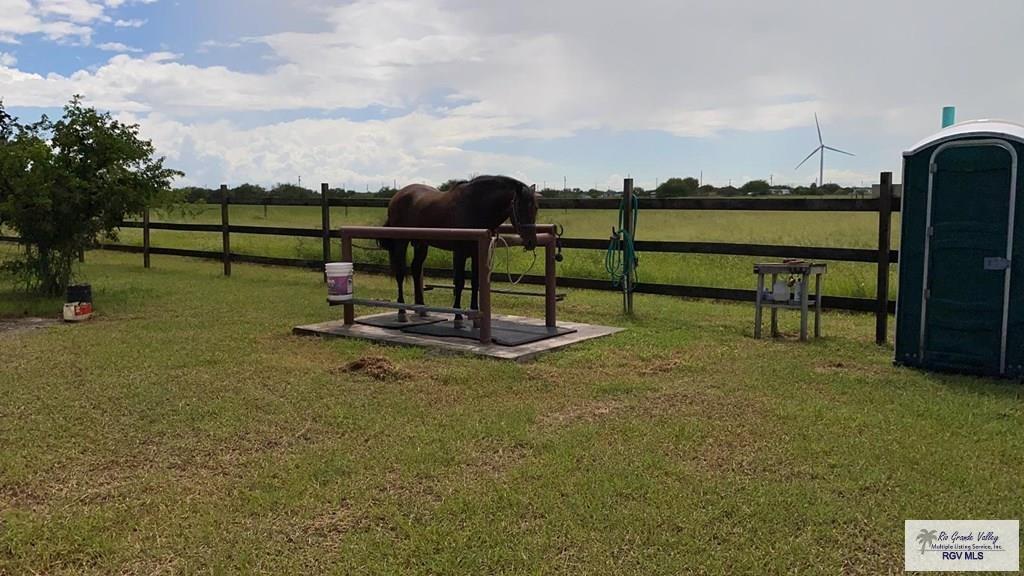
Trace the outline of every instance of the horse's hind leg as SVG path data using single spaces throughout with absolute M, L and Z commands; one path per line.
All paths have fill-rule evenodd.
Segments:
M 426 242 L 413 242 L 414 254 L 412 264 L 412 271 L 414 283 L 414 302 L 418 305 L 424 305 L 424 286 L 423 269 L 427 257 L 429 246 Z M 418 315 L 422 317 L 428 316 L 426 311 L 419 311 Z
M 462 307 L 462 294 L 465 287 L 465 267 L 468 254 L 464 249 L 456 248 L 453 252 L 454 295 L 454 307 L 458 309 Z M 456 314 L 454 321 L 457 328 L 461 327 L 463 318 L 461 314 Z
M 389 251 L 389 255 L 392 272 L 397 282 L 398 294 L 397 303 L 405 303 L 404 296 L 404 281 L 406 273 L 406 258 L 408 241 L 394 240 Z M 406 312 L 403 308 L 398 311 L 399 320 L 406 320 Z

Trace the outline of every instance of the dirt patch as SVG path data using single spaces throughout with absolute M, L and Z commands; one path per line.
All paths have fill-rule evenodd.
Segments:
M 609 416 L 625 407 L 625 402 L 617 399 L 590 401 L 580 404 L 571 405 L 559 410 L 540 415 L 536 423 L 541 427 L 556 427 L 580 423 L 592 422 Z
M 351 505 L 347 500 L 342 500 L 336 505 L 323 511 L 314 517 L 308 524 L 305 531 L 307 536 L 316 537 L 320 539 L 329 539 L 335 536 L 343 535 L 358 527 L 358 520 L 352 510 Z
M 26 332 L 50 327 L 62 325 L 61 320 L 54 318 L 20 318 L 18 319 L 0 319 L 0 337 L 15 335 Z
M 335 371 L 338 373 L 349 374 L 359 374 L 364 375 L 379 381 L 395 381 L 404 379 L 410 376 L 409 372 L 397 366 L 386 358 L 379 356 L 365 356 L 351 362 Z
M 865 377 L 874 378 L 884 376 L 884 368 L 876 365 L 864 364 L 848 361 L 827 361 L 814 367 L 814 372 L 818 374 L 827 375 L 854 375 L 858 377 Z
M 482 477 L 495 478 L 502 476 L 508 471 L 524 462 L 531 453 L 528 447 L 518 444 L 509 446 L 499 446 L 486 448 L 473 453 L 463 467 L 463 472 L 468 482 Z

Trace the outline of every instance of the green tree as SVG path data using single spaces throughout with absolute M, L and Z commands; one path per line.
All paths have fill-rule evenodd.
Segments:
M 682 178 L 673 177 L 667 180 L 663 183 L 659 185 L 655 191 L 655 195 L 660 198 L 671 197 L 691 196 L 695 194 L 700 184 L 698 180 L 692 177 Z
M 438 188 L 441 191 L 447 191 L 453 189 L 456 185 L 466 182 L 463 180 L 453 179 L 449 179 L 440 185 Z
M 120 122 L 83 104 L 77 95 L 65 107 L 60 120 L 52 121 L 45 116 L 33 124 L 21 124 L 0 105 L 0 224 L 14 230 L 21 239 L 23 250 L 3 264 L 3 269 L 15 275 L 26 289 L 52 295 L 61 294 L 72 280 L 77 254 L 102 238 L 113 238 L 120 223 L 128 216 L 141 214 L 147 207 L 162 208 L 176 203 L 183 194 L 170 190 L 171 182 L 183 173 L 163 167 L 164 158 L 155 158 L 152 143 L 140 138 L 138 126 Z
M 824 195 L 836 195 L 840 194 L 844 192 L 841 186 L 837 184 L 833 183 L 827 183 L 819 187 L 818 192 Z
M 759 179 L 757 180 L 753 180 L 746 183 L 740 188 L 741 192 L 748 195 L 766 195 L 770 193 L 771 186 L 767 181 Z

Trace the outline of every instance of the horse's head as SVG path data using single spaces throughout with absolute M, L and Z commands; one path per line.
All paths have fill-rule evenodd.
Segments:
M 525 250 L 533 250 L 537 245 L 536 220 L 538 208 L 537 196 L 535 191 L 536 187 L 518 183 L 519 185 L 515 190 L 512 205 L 511 221 L 517 232 L 523 240 Z

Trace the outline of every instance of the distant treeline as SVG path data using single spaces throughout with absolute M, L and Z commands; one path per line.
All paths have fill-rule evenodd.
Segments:
M 320 190 L 315 190 L 292 184 L 279 184 L 269 188 L 252 184 L 244 184 L 227 190 L 229 198 L 235 201 L 256 202 L 268 199 L 311 200 L 320 200 Z M 187 202 L 198 202 L 219 203 L 222 199 L 222 194 L 220 188 L 188 187 L 180 189 L 185 193 Z M 396 191 L 386 187 L 376 192 L 360 192 L 338 188 L 329 188 L 328 193 L 328 198 L 364 197 L 377 197 L 390 198 Z
M 680 197 L 727 197 L 785 195 L 804 196 L 827 195 L 866 195 L 871 189 L 855 188 L 845 188 L 831 182 L 819 187 L 813 183 L 808 186 L 773 186 L 765 180 L 752 180 L 737 188 L 732 186 L 718 187 L 706 184 L 702 186 L 696 178 L 670 178 L 651 191 L 637 186 L 634 190 L 638 196 L 663 198 Z M 236 201 L 256 202 L 268 199 L 315 200 L 320 199 L 320 191 L 293 184 L 279 184 L 269 188 L 252 184 L 245 184 L 228 189 L 229 198 Z M 544 198 L 592 198 L 613 197 L 621 194 L 621 190 L 605 189 L 547 189 L 540 190 Z M 329 188 L 328 198 L 366 197 L 389 198 L 396 194 L 396 189 L 385 186 L 374 192 Z M 188 202 L 220 203 L 221 199 L 220 188 L 187 187 L 182 189 Z M 443 190 L 450 188 L 456 181 L 450 180 L 438 185 Z

